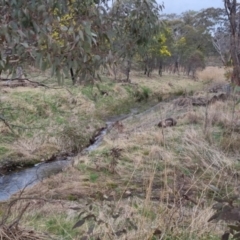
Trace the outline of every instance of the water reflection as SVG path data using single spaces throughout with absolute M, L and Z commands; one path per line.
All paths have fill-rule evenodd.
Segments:
M 59 160 L 61 161 L 57 161 L 46 163 L 42 163 L 37 165 L 32 168 L 29 168 L 24 170 L 0 177 L 0 201 L 3 201 L 9 199 L 11 195 L 17 192 L 38 182 L 45 178 L 62 171 L 64 167 L 66 167 L 71 162 L 68 160 Z

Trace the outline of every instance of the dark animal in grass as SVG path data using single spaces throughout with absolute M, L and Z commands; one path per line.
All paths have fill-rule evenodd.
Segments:
M 178 123 L 177 122 L 175 119 L 171 118 L 167 118 L 164 120 L 159 122 L 157 126 L 160 127 L 165 127 L 163 128 L 168 127 L 174 126 Z

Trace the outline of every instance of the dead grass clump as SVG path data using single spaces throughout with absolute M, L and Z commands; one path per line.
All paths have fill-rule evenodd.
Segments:
M 190 157 L 201 167 L 208 169 L 208 168 L 219 169 L 232 166 L 233 162 L 232 160 L 227 157 L 217 149 L 214 148 L 214 146 L 210 146 L 209 144 L 204 138 L 203 134 L 198 134 L 200 133 L 192 128 L 189 128 L 184 132 L 183 137 L 183 143 L 184 151 L 182 151 L 182 154 L 186 156 Z
M 179 98 L 173 101 L 173 103 L 176 108 L 176 106 L 180 107 L 178 106 L 185 107 L 192 106 L 192 102 L 191 98 L 185 97 L 179 97 Z
M 31 230 L 27 230 L 27 229 L 19 227 L 20 226 L 14 227 L 9 227 L 5 225 L 1 225 L 3 226 L 0 226 L 0 239 L 3 240 L 49 240 L 49 236 L 42 233 Z
M 208 121 L 210 125 L 218 125 L 222 127 L 226 127 L 230 125 L 231 125 L 232 119 L 232 115 L 231 110 L 229 106 L 229 103 L 225 102 L 219 101 L 209 106 L 208 111 Z
M 9 123 L 5 122 L 4 123 L 1 119 L 0 124 L 0 134 L 3 136 L 9 136 L 7 135 L 15 133 L 11 126 L 7 124 Z
M 197 111 L 191 111 L 187 113 L 181 121 L 184 122 L 192 124 L 199 124 L 203 122 L 203 116 Z
M 37 135 L 30 139 L 22 138 L 18 140 L 13 143 L 11 148 L 16 152 L 20 152 L 25 158 L 33 158 L 33 156 L 38 157 L 36 158 L 47 156 L 52 154 L 55 152 L 59 151 L 59 150 L 56 145 L 50 144 L 45 137 L 44 137 Z
M 127 91 L 121 86 L 117 85 L 116 84 L 113 88 L 114 94 L 120 94 L 120 96 L 119 97 L 123 99 L 128 97 Z
M 206 125 L 208 130 L 211 132 L 211 128 L 215 126 L 221 127 L 223 129 L 230 129 L 234 121 L 233 120 L 232 105 L 231 107 L 230 102 L 226 102 L 218 101 L 213 104 L 209 105 L 206 107 L 198 107 L 193 110 L 188 112 L 184 114 L 182 118 L 180 118 L 179 122 L 183 124 L 189 123 L 192 124 L 201 124 Z M 234 116 L 235 114 L 234 120 L 237 119 L 237 115 L 235 112 Z
M 240 140 L 240 134 L 238 133 L 233 133 L 231 134 L 224 134 L 221 139 L 220 142 L 220 148 L 223 149 L 224 152 L 230 152 L 235 154 L 239 154 L 240 152 L 239 144 Z
M 83 132 L 81 128 L 75 125 L 66 125 L 60 133 L 58 134 L 59 144 L 65 151 L 69 151 L 78 152 L 84 148 L 88 142 L 91 137 L 91 134 L 87 139 L 87 136 L 83 136 Z
M 48 136 L 42 136 L 42 134 L 34 134 L 31 139 L 23 138 L 25 137 L 20 138 L 14 142 L 10 145 L 10 144 L 6 145 L 9 147 L 9 151 L 6 155 L 7 159 L 11 159 L 15 162 L 23 161 L 22 162 L 23 164 L 26 163 L 26 165 L 35 163 L 46 160 L 50 158 L 54 155 L 56 155 L 65 150 L 65 148 L 61 147 L 60 142 L 56 139 L 58 138 L 54 137 L 48 138 Z
M 158 146 L 153 146 L 150 150 L 149 154 L 149 158 L 155 160 L 163 160 L 162 152 L 162 148 L 161 148 Z
M 224 77 L 225 72 L 225 70 L 224 68 L 216 67 L 208 66 L 210 67 L 206 67 L 203 71 L 198 71 L 197 75 L 199 79 L 201 79 L 203 81 L 220 82 L 226 81 L 225 80 L 225 75 Z

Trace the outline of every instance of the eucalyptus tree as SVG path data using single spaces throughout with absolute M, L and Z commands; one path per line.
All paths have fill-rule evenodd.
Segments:
M 224 5 L 226 13 L 227 14 L 230 26 L 230 45 L 231 59 L 233 67 L 233 70 L 231 78 L 231 82 L 235 85 L 240 86 L 240 4 L 235 0 L 224 0 Z
M 0 71 L 7 70 L 11 70 L 18 65 L 33 64 L 37 67 L 43 70 L 51 68 L 51 74 L 57 76 L 60 83 L 64 76 L 69 76 L 69 70 L 70 68 L 73 82 L 75 84 L 77 76 L 87 81 L 93 80 L 96 76 L 96 71 L 105 60 L 108 53 L 105 50 L 105 46 L 108 40 L 109 26 L 112 24 L 108 21 L 107 12 L 107 6 L 108 0 L 32 0 L 0 0 L 0 12 L 1 16 L 0 23 Z
M 164 26 L 162 26 L 159 31 L 159 33 L 152 37 L 148 43 L 140 53 L 141 60 L 143 61 L 144 65 L 144 74 L 145 74 L 149 77 L 151 72 L 155 69 L 157 68 L 158 69 L 158 73 L 161 77 L 162 75 L 163 63 L 165 59 L 171 56 L 170 47 L 170 45 L 172 41 L 172 36 L 170 30 Z
M 187 66 L 185 66 L 192 53 L 196 48 L 197 50 L 197 43 L 199 35 L 195 28 L 193 26 L 193 22 L 195 14 L 195 12 L 186 12 L 179 16 L 179 17 L 180 18 L 167 21 L 168 26 L 172 31 L 172 37 L 173 41 L 171 47 L 171 53 L 172 53 L 169 64 L 171 65 L 172 72 L 174 73 L 178 73 L 179 75 L 180 66 L 187 68 L 190 68 Z
M 186 71 L 189 76 L 190 72 L 194 75 L 197 68 L 203 68 L 205 64 L 204 58 L 212 54 L 216 54 L 211 41 L 211 31 L 208 20 L 200 12 L 192 11 L 188 11 L 178 15 L 173 15 L 174 19 L 168 16 L 164 16 L 165 21 L 168 27 L 168 28 L 172 30 L 172 37 L 173 41 L 170 47 L 170 51 L 172 54 L 168 61 L 171 68 L 174 73 L 179 73 L 181 67 Z
M 209 47 L 208 45 L 208 54 L 214 55 L 218 54 L 220 57 L 223 64 L 223 65 L 227 65 L 229 61 L 230 57 L 230 36 L 229 32 L 230 28 L 226 13 L 224 8 L 206 8 L 208 9 L 204 9 L 199 12 L 196 18 L 196 24 L 197 26 L 202 28 L 209 33 L 212 44 L 214 48 L 213 50 L 210 45 Z
M 129 74 L 133 57 L 138 52 L 145 46 L 151 38 L 156 33 L 159 26 L 159 13 L 162 8 L 155 0 L 115 0 L 110 9 L 109 4 L 110 0 L 33 0 L 0 0 L 0 13 L 2 17 L 0 21 L 0 71 L 8 70 L 12 70 L 19 65 L 32 64 L 43 70 L 51 68 L 51 74 L 57 76 L 61 83 L 65 77 L 71 75 L 74 84 L 78 77 L 88 82 L 97 77 L 96 73 L 100 66 L 108 62 L 113 54 L 126 61 L 127 65 L 127 78 L 129 81 Z
M 112 37 L 112 50 L 115 55 L 121 60 L 125 63 L 125 71 L 127 79 L 125 80 L 129 81 L 129 75 L 131 70 L 133 58 L 138 54 L 141 55 L 146 50 L 148 44 L 152 39 L 159 31 L 160 23 L 159 19 L 160 15 L 160 11 L 162 10 L 163 6 L 158 4 L 156 0 L 115 0 L 111 9 L 110 13 L 112 20 L 114 30 L 114 34 Z

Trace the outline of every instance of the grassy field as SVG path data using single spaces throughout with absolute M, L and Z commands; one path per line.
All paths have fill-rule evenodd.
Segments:
M 141 239 L 145 240 L 170 239 L 207 239 L 211 240 L 220 239 L 228 225 L 223 221 L 217 223 L 207 221 L 213 214 L 214 198 L 229 198 L 239 195 L 239 144 L 240 136 L 237 131 L 239 126 L 240 109 L 234 97 L 224 101 L 219 101 L 207 106 L 193 106 L 189 104 L 179 105 L 177 99 L 170 101 L 160 101 L 170 96 L 186 97 L 191 96 L 208 96 L 206 88 L 224 83 L 224 69 L 210 67 L 198 73 L 198 80 L 194 81 L 185 77 L 166 74 L 161 78 L 154 74 L 149 79 L 137 72 L 131 73 L 132 84 L 114 83 L 107 79 L 93 88 L 81 86 L 52 89 L 30 88 L 1 89 L 1 105 L 13 125 L 26 126 L 32 129 L 24 129 L 13 127 L 14 133 L 3 123 L 0 128 L 4 136 L 0 141 L 0 149 L 2 158 L 18 156 L 22 159 L 38 160 L 58 151 L 79 151 L 86 143 L 95 130 L 104 124 L 104 119 L 128 112 L 132 108 L 139 107 L 139 113 L 122 121 L 120 125 L 116 125 L 105 137 L 100 147 L 88 154 L 77 154 L 74 158 L 73 165 L 61 173 L 46 179 L 32 188 L 26 189 L 14 206 L 9 217 L 9 221 L 16 219 L 24 207 L 29 204 L 20 222 L 23 229 L 32 229 L 36 232 L 47 233 L 46 240 L 51 236 L 55 239 Z M 166 128 L 156 127 L 159 121 L 172 116 L 177 122 L 177 126 Z M 3 203 L 1 209 L 2 216 L 8 203 Z M 147 111 L 142 111 L 148 106 L 157 105 Z M 108 94 L 101 95 L 99 88 Z
M 134 73 L 132 79 L 132 84 L 127 84 L 115 83 L 107 78 L 103 78 L 103 82 L 99 83 L 94 86 L 71 86 L 70 82 L 61 87 L 55 84 L 55 80 L 45 76 L 39 77 L 39 75 L 30 72 L 30 79 L 46 84 L 49 87 L 16 87 L 18 88 L 4 87 L 0 87 L 0 110 L 3 117 L 9 125 L 2 121 L 0 123 L 0 130 L 1 134 L 0 145 L 0 162 L 3 160 L 31 161 L 36 162 L 48 158 L 54 153 L 69 151 L 78 151 L 85 147 L 95 130 L 105 125 L 104 120 L 110 117 L 130 112 L 130 108 L 146 106 L 156 103 L 171 94 L 182 94 L 189 90 L 190 92 L 195 88 L 199 88 L 203 83 L 194 82 L 189 79 L 179 81 L 180 77 L 165 77 L 162 79 L 155 75 L 149 79 L 144 78 L 142 74 Z M 188 85 L 189 89 L 184 88 Z

